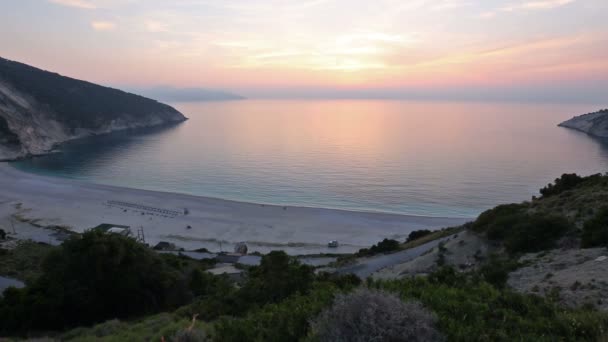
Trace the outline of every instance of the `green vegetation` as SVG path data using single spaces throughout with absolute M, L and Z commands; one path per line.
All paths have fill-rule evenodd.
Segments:
M 263 256 L 260 266 L 245 268 L 245 278 L 236 285 L 227 278 L 205 272 L 211 263 L 173 255 L 158 254 L 128 238 L 91 231 L 80 237 L 73 237 L 60 247 L 42 247 L 36 244 L 25 245 L 4 253 L 8 258 L 0 258 L 0 270 L 31 268 L 32 275 L 23 274 L 19 277 L 29 279 L 26 289 L 8 289 L 0 301 L 0 334 L 11 336 L 51 336 L 66 340 L 92 341 L 147 340 L 188 341 L 301 341 L 364 340 L 370 336 L 381 336 L 394 341 L 445 338 L 450 341 L 593 341 L 608 336 L 608 314 L 597 311 L 590 306 L 566 308 L 559 305 L 560 293 L 558 288 L 549 291 L 546 297 L 516 293 L 507 287 L 508 274 L 521 266 L 518 259 L 524 253 L 548 250 L 564 240 L 579 242 L 584 247 L 608 246 L 608 209 L 605 205 L 608 194 L 608 176 L 597 175 L 586 177 L 566 175 L 547 188 L 543 196 L 530 202 L 498 206 L 483 213 L 475 222 L 435 232 L 417 231 L 405 245 L 388 238 L 356 255 L 365 256 L 396 251 L 469 229 L 485 236 L 508 253 L 491 254 L 476 266 L 463 273 L 444 265 L 449 256 L 444 245 L 439 245 L 438 270 L 427 276 L 397 280 L 367 280 L 365 285 L 354 275 L 315 274 L 314 269 L 281 252 L 273 252 Z M 573 282 L 570 290 L 582 287 L 581 283 Z M 46 253 L 34 251 L 38 248 L 48 248 Z M 45 262 L 33 263 L 36 258 Z M 99 323 L 89 328 L 82 326 Z
M 398 241 L 391 239 L 385 239 L 370 247 L 369 249 L 367 248 L 360 249 L 355 255 L 357 257 L 371 256 L 379 254 L 394 252 L 399 250 L 401 245 Z
M 443 335 L 450 341 L 556 341 L 597 340 L 608 332 L 608 314 L 598 312 L 590 308 L 566 309 L 559 306 L 552 299 L 516 293 L 487 283 L 481 273 L 461 274 L 450 268 L 443 268 L 425 278 L 417 278 L 387 281 L 368 281 L 364 288 L 356 281 L 336 281 L 336 277 L 318 276 L 306 293 L 295 292 L 281 301 L 253 307 L 245 311 L 219 317 L 195 325 L 212 341 L 325 341 L 329 333 L 356 334 L 362 338 L 376 327 L 381 329 L 386 334 L 400 331 L 401 336 L 391 340 L 404 342 L 410 331 L 415 330 L 418 336 Z M 88 329 L 80 328 L 62 335 L 63 340 L 83 336 L 108 340 L 140 340 L 157 339 L 161 336 L 170 337 L 187 328 L 193 313 L 181 309 L 171 314 L 163 314 L 130 323 L 115 321 L 106 322 Z M 366 291 L 365 287 L 382 291 L 380 297 L 390 296 L 390 300 L 380 299 L 375 291 Z M 404 303 L 396 302 L 392 294 L 397 295 Z M 355 322 L 359 330 L 347 329 Z M 408 325 L 401 320 L 405 314 L 408 318 Z M 397 310 L 406 307 L 408 312 Z M 379 306 L 378 302 L 391 304 Z M 356 288 L 356 293 L 348 296 Z M 418 322 L 413 327 L 410 322 Z M 361 291 L 368 294 L 360 296 Z
M 585 177 L 581 177 L 575 174 L 565 174 L 555 180 L 555 184 L 550 184 L 540 190 L 543 196 L 530 202 L 515 204 L 500 205 L 481 214 L 471 226 L 473 231 L 484 234 L 491 240 L 502 243 L 508 252 L 514 254 L 541 251 L 555 247 L 557 241 L 562 238 L 567 237 L 575 238 L 582 237 L 582 247 L 602 246 L 607 244 L 608 239 L 607 216 L 606 209 L 600 210 L 608 200 L 608 175 L 602 175 L 598 174 Z M 583 226 L 582 235 L 580 230 L 579 226 Z
M 594 341 L 608 332 L 608 315 L 584 308 L 574 310 L 564 309 L 551 301 L 534 295 L 518 294 L 506 289 L 500 290 L 481 280 L 478 274 L 460 274 L 450 268 L 444 268 L 426 278 L 419 278 L 390 281 L 375 281 L 370 283 L 371 287 L 397 293 L 406 301 L 417 300 L 435 313 L 439 320 L 439 330 L 451 341 L 560 341 L 573 341 L 577 340 Z
M 401 247 L 401 249 L 407 249 L 416 247 L 426 243 L 432 241 L 455 234 L 464 230 L 470 225 L 468 223 L 461 226 L 455 227 L 449 227 L 441 229 L 442 230 L 433 231 L 429 234 L 426 234 L 422 236 L 410 241 L 409 238 Z
M 591 219 L 587 221 L 584 225 L 582 235 L 582 240 L 581 245 L 583 248 L 596 247 L 608 247 L 608 207 L 604 207 Z
M 191 296 L 184 275 L 158 255 L 133 240 L 109 234 L 92 231 L 66 241 L 61 247 L 50 252 L 42 264 L 42 274 L 31 284 L 23 289 L 8 289 L 0 302 L 0 319 L 3 323 L 0 329 L 4 333 L 63 328 L 89 324 L 112 318 L 130 318 L 178 307 L 188 302 Z
M 503 205 L 487 211 L 481 214 L 478 220 L 473 223 L 473 231 L 485 233 L 489 239 L 502 241 L 507 251 L 511 253 L 522 253 L 533 252 L 548 249 L 554 247 L 556 241 L 565 233 L 575 228 L 564 217 L 558 216 L 550 216 L 542 214 L 536 214 L 526 213 L 522 205 L 513 204 L 511 205 Z
M 337 295 L 331 307 L 325 310 L 313 321 L 311 335 L 320 342 L 348 341 L 407 341 L 411 342 L 424 341 L 442 341 L 443 337 L 436 329 L 436 317 L 418 302 L 403 302 L 399 297 L 392 293 L 364 288 L 360 288 L 351 293 Z
M 160 341 L 164 337 L 168 341 L 174 341 L 192 326 L 192 330 L 200 335 L 202 331 L 206 331 L 209 325 L 197 320 L 193 326 L 191 319 L 179 317 L 173 314 L 166 313 L 150 316 L 144 319 L 127 322 L 115 319 L 96 325 L 91 328 L 77 328 L 69 331 L 58 336 L 58 340 L 67 341 L 90 342 L 97 341 Z M 189 341 L 204 341 L 204 339 L 194 340 Z M 188 341 L 184 339 L 181 341 Z
M 0 78 L 6 81 L 18 90 L 30 95 L 42 104 L 46 105 L 57 114 L 57 119 L 71 128 L 96 128 L 115 119 L 124 118 L 127 114 L 132 118 L 143 118 L 153 114 L 167 115 L 173 117 L 181 115 L 172 107 L 144 97 L 70 78 L 42 70 L 20 63 L 0 58 Z M 0 132 L 4 124 L 0 121 Z
M 56 248 L 46 244 L 37 243 L 29 241 L 22 241 L 15 248 L 10 250 L 0 249 L 0 275 L 18 279 L 27 283 L 31 283 L 39 277 L 42 273 L 42 262 L 47 255 Z
M 564 174 L 559 178 L 555 179 L 555 184 L 549 184 L 545 187 L 540 190 L 541 195 L 546 196 L 550 196 L 559 194 L 567 190 L 571 189 L 575 187 L 582 182 L 591 180 L 591 177 L 581 177 L 576 174 Z
M 423 237 L 431 234 L 433 232 L 432 231 L 424 229 L 425 230 L 416 230 L 411 232 L 408 236 L 406 243 L 409 242 L 414 241 Z

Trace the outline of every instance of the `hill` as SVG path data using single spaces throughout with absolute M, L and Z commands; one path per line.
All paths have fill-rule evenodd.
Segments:
M 558 126 L 574 129 L 588 134 L 595 137 L 602 138 L 608 138 L 608 109 L 604 109 L 596 112 L 585 114 L 578 116 L 572 118 L 559 124 Z
M 48 72 L 28 65 L 0 58 L 0 160 L 9 160 L 34 155 L 47 153 L 58 143 L 77 138 L 131 128 L 148 127 L 184 121 L 185 117 L 172 107 L 141 96 Z

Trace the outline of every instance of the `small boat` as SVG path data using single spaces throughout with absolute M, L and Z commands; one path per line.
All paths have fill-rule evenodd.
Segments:
M 328 247 L 331 248 L 336 248 L 340 245 L 339 244 L 337 240 L 332 240 L 328 242 Z

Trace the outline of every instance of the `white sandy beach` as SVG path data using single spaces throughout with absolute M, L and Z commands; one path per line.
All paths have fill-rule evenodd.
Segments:
M 130 226 L 134 233 L 143 226 L 146 242 L 153 245 L 160 241 L 168 241 L 188 250 L 204 247 L 212 251 L 232 251 L 234 243 L 245 241 L 251 251 L 267 252 L 274 249 L 281 249 L 293 254 L 303 254 L 327 252 L 347 253 L 369 246 L 386 237 L 403 239 L 414 229 L 434 229 L 461 224 L 468 220 L 460 218 L 436 218 L 315 208 L 272 206 L 185 195 L 92 184 L 69 179 L 48 177 L 22 172 L 5 163 L 0 163 L 0 226 L 6 227 L 11 217 L 35 221 L 38 226 L 64 226 L 78 232 L 106 223 Z M 338 240 L 341 245 L 338 249 L 329 249 L 326 245 L 328 240 Z M 152 210 L 151 207 L 180 213 L 175 216 Z M 108 205 L 113 201 L 124 201 L 125 205 Z M 184 216 L 184 208 L 188 208 L 188 214 Z

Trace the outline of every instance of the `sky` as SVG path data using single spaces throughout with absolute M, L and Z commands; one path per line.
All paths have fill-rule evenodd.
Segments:
M 223 89 L 253 97 L 347 97 L 548 100 L 577 101 L 607 101 L 608 83 L 608 0 L 134 0 L 19 0 L 0 2 L 0 56 L 73 77 L 118 87 L 144 87 L 161 85 Z

